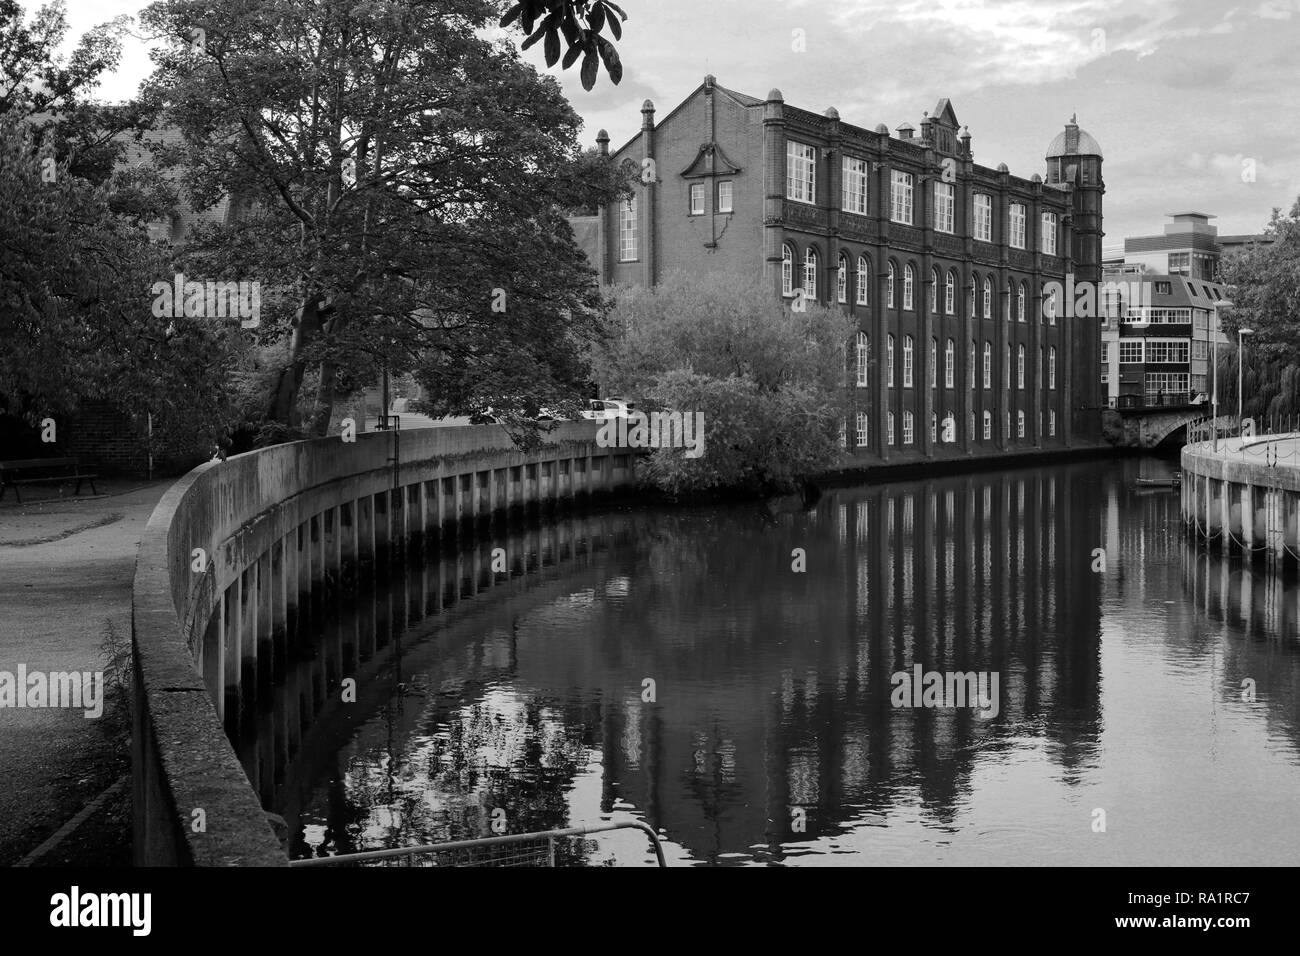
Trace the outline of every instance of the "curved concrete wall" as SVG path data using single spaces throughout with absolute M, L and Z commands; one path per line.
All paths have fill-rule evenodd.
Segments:
M 240 724 L 241 688 L 272 678 L 283 660 L 286 623 L 313 588 L 335 584 L 349 566 L 366 563 L 398 541 L 450 522 L 481 517 L 511 506 L 533 506 L 634 485 L 634 458 L 624 449 L 604 449 L 595 444 L 596 423 L 559 425 L 537 451 L 519 451 L 499 425 L 361 434 L 354 443 L 330 438 L 281 445 L 197 467 L 168 490 L 151 516 L 140 547 L 133 593 L 134 699 L 133 768 L 135 851 L 137 865 L 285 865 L 286 858 L 227 737 Z
M 1293 560 L 1300 549 L 1300 468 L 1290 465 L 1270 464 L 1262 453 L 1247 457 L 1239 439 L 1220 440 L 1220 449 L 1216 454 L 1210 441 L 1184 447 L 1181 458 L 1184 475 L 1181 488 L 1183 521 L 1204 537 L 1217 540 L 1223 552 L 1238 552 L 1250 557 L 1263 556 L 1272 561 Z

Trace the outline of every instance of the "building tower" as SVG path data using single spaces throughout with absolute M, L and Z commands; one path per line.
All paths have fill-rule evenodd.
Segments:
M 1079 127 L 1073 115 L 1062 132 L 1053 139 L 1047 150 L 1047 184 L 1069 189 L 1072 195 L 1070 266 L 1076 283 L 1088 282 L 1097 283 L 1102 281 L 1103 199 L 1105 190 L 1102 172 L 1103 153 L 1095 138 Z M 1067 304 L 1066 320 L 1070 325 L 1071 347 L 1068 351 L 1072 366 L 1066 373 L 1071 387 L 1071 410 L 1074 436 L 1087 442 L 1100 441 L 1102 397 L 1100 383 L 1100 355 L 1101 329 L 1099 316 L 1075 317 Z

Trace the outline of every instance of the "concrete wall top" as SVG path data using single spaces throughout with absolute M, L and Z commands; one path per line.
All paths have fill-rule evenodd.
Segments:
M 1220 439 L 1218 452 L 1214 452 L 1212 441 L 1185 446 L 1181 454 L 1182 469 L 1191 474 L 1241 484 L 1295 491 L 1300 491 L 1300 457 L 1292 454 L 1298 443 L 1294 441 L 1280 443 L 1281 461 L 1275 465 L 1268 464 L 1266 444 L 1255 444 L 1243 450 L 1238 439 Z

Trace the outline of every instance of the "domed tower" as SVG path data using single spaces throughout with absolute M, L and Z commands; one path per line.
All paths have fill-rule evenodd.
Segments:
M 1076 283 L 1102 281 L 1103 198 L 1102 151 L 1096 140 L 1078 126 L 1074 116 L 1061 132 L 1053 139 L 1047 150 L 1047 184 L 1071 186 L 1072 204 L 1070 234 L 1073 275 Z M 1066 353 L 1070 431 L 1066 437 L 1067 445 L 1077 440 L 1094 443 L 1101 441 L 1101 417 L 1102 397 L 1100 381 L 1101 326 L 1097 317 L 1075 316 L 1067 321 L 1069 347 Z
M 1102 200 L 1105 190 L 1102 175 L 1102 151 L 1095 138 L 1077 125 L 1076 119 L 1073 115 L 1070 121 L 1049 145 L 1046 156 L 1048 184 L 1068 184 L 1073 186 L 1073 203 L 1072 254 L 1076 281 L 1100 281 L 1102 256 Z

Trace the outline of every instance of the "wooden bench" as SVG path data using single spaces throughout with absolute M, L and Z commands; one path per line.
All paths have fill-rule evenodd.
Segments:
M 13 487 L 17 502 L 21 503 L 20 485 L 76 481 L 74 494 L 80 494 L 82 482 L 88 480 L 92 493 L 98 494 L 93 481 L 98 474 L 83 471 L 76 458 L 38 458 L 31 459 L 0 461 L 0 500 L 4 497 L 5 489 Z

